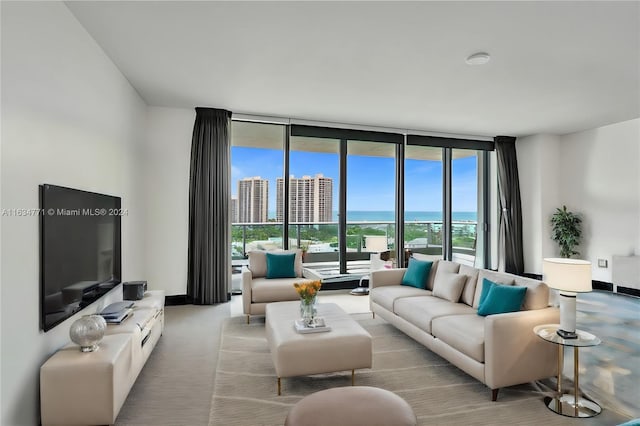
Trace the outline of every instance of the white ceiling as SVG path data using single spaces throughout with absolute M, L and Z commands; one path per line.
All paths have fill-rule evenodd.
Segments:
M 212 106 L 228 109 L 233 112 L 429 131 L 491 136 L 498 134 L 521 136 L 538 133 L 563 134 L 640 117 L 640 2 L 314 2 L 115 2 L 73 1 L 66 5 L 150 105 L 174 107 Z M 476 51 L 488 51 L 493 59 L 485 66 L 466 66 L 464 59 Z

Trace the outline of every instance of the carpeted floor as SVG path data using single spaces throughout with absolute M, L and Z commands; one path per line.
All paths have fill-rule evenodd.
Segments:
M 165 308 L 165 330 L 132 388 L 117 418 L 116 426 L 197 426 L 206 425 L 208 421 L 220 339 L 223 323 L 229 316 L 229 303 L 210 306 L 169 306 Z
M 216 374 L 216 367 L 239 372 L 237 381 L 224 389 L 230 400 L 238 394 L 234 386 L 247 382 L 239 380 L 248 370 L 243 350 L 230 357 L 241 359 L 232 367 L 227 361 L 227 353 L 220 351 L 222 329 L 226 334 L 254 339 L 263 352 L 264 363 L 248 371 L 266 375 L 264 393 L 257 401 L 275 396 L 275 378 L 264 338 L 264 318 L 254 318 L 250 327 L 243 324 L 241 296 L 234 296 L 231 303 L 209 306 L 168 306 L 165 311 L 166 323 L 164 334 L 135 383 L 116 421 L 116 426 L 196 426 L 221 423 L 210 414 L 212 406 L 217 410 L 227 407 L 233 411 L 237 406 L 222 406 L 212 394 L 222 395 L 213 380 L 229 381 L 230 375 Z M 640 416 L 640 368 L 638 363 L 640 335 L 640 299 L 596 291 L 578 295 L 578 327 L 597 334 L 602 340 L 602 345 L 580 351 L 581 388 L 605 407 L 604 413 L 592 419 L 571 419 L 553 414 L 542 405 L 540 395 L 521 403 L 520 424 L 617 425 L 627 418 Z M 448 397 L 446 408 L 457 415 L 455 424 L 500 425 L 492 415 L 476 416 L 483 407 L 490 411 L 499 405 L 488 404 L 488 390 L 475 382 L 477 396 L 467 397 L 467 389 L 461 393 L 462 386 L 453 386 L 448 394 L 438 387 L 434 393 L 425 391 L 416 398 L 427 409 L 438 409 L 441 394 Z M 350 313 L 368 312 L 368 297 L 350 295 L 346 292 L 321 292 L 321 303 L 334 302 Z M 290 406 L 303 395 L 302 390 L 292 393 L 302 378 L 283 380 L 284 396 L 274 400 L 274 404 L 282 404 L 281 423 Z M 451 424 L 451 416 L 437 417 L 422 418 L 422 424 Z M 569 385 L 573 368 L 571 352 L 567 350 L 565 380 Z M 248 426 L 265 423 L 256 415 L 243 424 Z M 363 384 L 368 377 L 365 372 L 358 372 L 355 384 Z M 418 345 L 391 326 L 390 331 L 409 341 L 407 345 Z M 349 384 L 348 377 L 335 377 L 336 386 Z M 374 372 L 382 366 L 379 355 L 374 355 Z M 414 350 L 426 352 L 425 359 L 435 356 L 420 345 Z M 414 368 L 421 358 L 407 362 L 407 367 Z M 498 404 L 508 402 L 501 391 Z M 225 352 L 232 341 L 224 337 Z M 388 352 L 385 356 L 389 358 L 402 352 Z M 371 318 L 370 314 L 357 316 L 367 321 Z M 225 359 L 218 367 L 218 356 Z M 314 377 L 307 380 L 325 383 Z M 403 389 L 401 384 L 389 389 Z M 519 388 L 506 391 L 519 393 Z M 221 416 L 223 411 L 217 411 L 215 416 Z M 385 378 L 394 372 L 386 371 Z M 231 315 L 231 324 L 225 325 Z M 374 343 L 378 352 L 380 344 Z
M 372 319 L 370 314 L 353 315 L 373 337 L 374 360 L 373 369 L 356 371 L 356 384 L 379 387 L 395 392 L 409 402 L 422 425 L 616 425 L 628 419 L 606 408 L 601 415 L 591 419 L 573 419 L 557 415 L 543 406 L 542 397 L 554 382 L 529 384 L 502 389 L 497 402 L 491 402 L 488 388 L 380 319 Z M 276 396 L 276 378 L 265 336 L 263 319 L 254 319 L 248 326 L 242 317 L 232 317 L 225 322 L 222 333 L 209 422 L 210 426 L 253 425 L 282 425 L 290 407 L 303 397 L 316 391 L 333 387 L 350 385 L 350 372 L 283 379 L 282 396 Z

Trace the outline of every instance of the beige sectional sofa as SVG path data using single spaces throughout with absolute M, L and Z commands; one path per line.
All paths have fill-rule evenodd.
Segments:
M 266 278 L 267 272 L 266 251 L 252 251 L 248 253 L 249 261 L 249 266 L 242 271 L 242 287 L 243 311 L 247 318 L 249 324 L 251 315 L 265 315 L 265 305 L 272 302 L 293 301 L 300 299 L 293 285 L 295 282 L 308 281 L 303 278 L 302 254 L 300 250 L 291 250 L 296 254 L 294 264 L 296 277 L 288 278 L 276 278 L 272 279 Z M 283 252 L 281 249 L 276 252 Z
M 370 305 L 372 312 L 386 320 L 411 337 L 489 387 L 492 391 L 492 400 L 496 400 L 499 388 L 528 382 L 557 375 L 557 347 L 537 337 L 532 330 L 538 324 L 559 323 L 559 309 L 549 306 L 549 289 L 543 282 L 509 274 L 478 269 L 452 262 L 440 260 L 433 263 L 425 290 L 401 284 L 405 269 L 392 269 L 372 272 L 370 283 Z M 480 317 L 477 313 L 484 277 L 498 284 L 523 286 L 527 288 L 521 311 Z M 459 298 L 456 302 L 456 292 L 447 295 L 449 283 L 465 281 Z

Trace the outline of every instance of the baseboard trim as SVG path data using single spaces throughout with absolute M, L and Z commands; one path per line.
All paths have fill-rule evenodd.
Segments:
M 183 305 L 194 304 L 192 298 L 185 294 L 183 295 L 177 295 L 165 296 L 165 306 L 176 306 Z M 227 302 L 231 300 L 231 295 L 234 293 L 227 293 Z
M 617 293 L 619 293 L 634 296 L 636 297 L 640 297 L 640 290 L 638 289 L 625 287 L 621 286 L 617 286 Z
M 613 291 L 613 284 L 611 283 L 601 281 L 593 280 L 592 281 L 592 285 L 593 289 L 608 291 Z
M 177 295 L 165 296 L 165 306 L 176 306 L 183 305 L 192 304 L 192 299 L 190 298 L 185 294 L 183 295 Z

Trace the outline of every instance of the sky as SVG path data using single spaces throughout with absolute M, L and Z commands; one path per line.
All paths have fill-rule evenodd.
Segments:
M 394 211 L 395 185 L 395 159 L 391 158 L 357 156 L 349 155 L 347 161 L 347 211 Z M 405 160 L 405 211 L 442 211 L 442 163 L 438 161 L 414 160 Z M 241 178 L 258 176 L 269 181 L 269 211 L 276 211 L 276 179 L 283 176 L 283 154 L 281 150 L 258 148 L 232 147 L 232 196 L 237 197 L 237 183 Z M 453 160 L 452 179 L 453 183 L 452 204 L 452 211 L 477 211 L 477 157 L 471 156 Z M 321 173 L 326 177 L 333 178 L 334 210 L 338 210 L 339 170 L 338 153 L 317 153 L 298 151 L 290 151 L 290 174 L 299 177 Z

